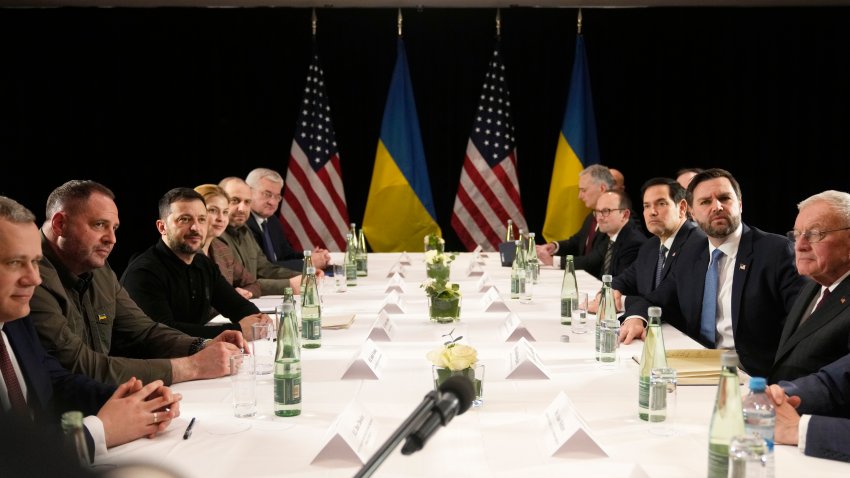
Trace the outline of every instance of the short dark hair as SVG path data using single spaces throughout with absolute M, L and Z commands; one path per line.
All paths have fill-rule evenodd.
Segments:
M 742 197 L 741 189 L 739 184 L 732 174 L 727 170 L 719 168 L 711 168 L 701 172 L 694 176 L 688 186 L 688 197 L 689 203 L 692 207 L 693 197 L 693 193 L 697 185 L 708 180 L 719 178 L 726 178 L 732 186 L 738 200 L 741 201 Z
M 645 194 L 646 190 L 653 186 L 662 185 L 666 185 L 668 188 L 668 195 L 674 203 L 678 203 L 683 200 L 687 200 L 687 190 L 682 187 L 677 181 L 671 178 L 657 177 L 648 180 L 641 186 L 641 199 Z
M 100 193 L 115 201 L 115 194 L 107 187 L 102 184 L 92 180 L 70 180 L 53 190 L 48 197 L 45 210 L 47 222 L 51 219 L 54 214 L 60 211 L 74 211 L 82 202 L 86 200 L 94 193 Z
M 184 187 L 177 187 L 179 188 L 174 188 L 165 193 L 159 201 L 159 217 L 163 220 L 167 218 L 171 211 L 170 207 L 174 202 L 183 201 L 189 201 L 198 200 L 206 206 L 206 203 L 203 196 L 193 189 Z

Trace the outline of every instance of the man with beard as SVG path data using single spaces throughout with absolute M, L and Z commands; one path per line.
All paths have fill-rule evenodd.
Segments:
M 140 255 L 129 264 L 120 281 L 139 306 L 154 320 L 181 330 L 203 337 L 213 337 L 225 329 L 241 330 L 244 336 L 250 336 L 251 326 L 256 323 L 268 323 L 271 319 L 237 292 L 221 274 L 214 262 L 205 255 L 198 253 L 202 248 L 207 230 L 207 210 L 202 196 L 191 188 L 176 188 L 167 192 L 159 201 L 159 219 L 155 222 L 162 240 Z M 231 324 L 207 325 L 211 305 L 232 322 Z
M 71 180 L 54 189 L 47 199 L 45 221 L 41 229 L 41 245 L 43 256 L 38 263 L 42 280 L 31 299 L 30 316 L 45 349 L 67 369 L 110 384 L 118 384 L 135 377 L 147 383 L 160 379 L 168 384 L 197 379 L 214 378 L 229 374 L 229 357 L 245 346 L 240 332 L 225 330 L 212 341 L 189 335 L 154 321 L 141 310 L 120 284 L 107 259 L 116 243 L 120 220 L 113 192 L 102 184 L 89 180 Z
M 777 350 L 784 321 L 805 279 L 798 275 L 794 265 L 793 245 L 787 238 L 758 230 L 741 223 L 742 202 L 740 185 L 727 170 L 715 168 L 698 173 L 688 185 L 690 204 L 694 218 L 708 237 L 688 244 L 682 251 L 668 278 L 645 298 L 650 304 L 662 306 L 664 319 L 707 347 L 736 350 L 744 370 L 752 376 L 767 376 Z M 643 335 L 644 322 L 630 319 L 621 329 L 621 340 L 628 340 Z

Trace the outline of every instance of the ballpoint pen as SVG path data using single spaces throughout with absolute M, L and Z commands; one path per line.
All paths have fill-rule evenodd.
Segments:
M 189 438 L 191 436 L 193 427 L 196 419 L 197 418 L 193 417 L 190 422 L 185 431 L 183 437 L 184 440 Z

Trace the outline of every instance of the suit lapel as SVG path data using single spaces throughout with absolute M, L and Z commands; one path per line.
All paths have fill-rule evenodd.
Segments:
M 753 234 L 751 229 L 745 225 L 743 225 L 742 235 L 736 256 L 736 263 L 734 267 L 733 274 L 731 305 L 733 332 L 733 336 L 736 331 L 738 323 L 743 292 L 751 266 L 753 247 Z
M 677 270 L 683 267 L 688 267 L 688 263 L 693 264 L 693 271 L 692 275 L 694 283 L 690 290 L 693 295 L 691 298 L 680 299 L 680 304 L 687 303 L 692 305 L 686 318 L 688 325 L 688 334 L 692 337 L 698 337 L 700 334 L 702 301 L 705 285 L 705 277 L 709 262 L 708 247 L 708 239 L 704 238 L 695 244 L 695 248 L 692 250 L 697 256 L 692 260 L 688 260 L 688 257 L 681 257 L 677 262 Z M 691 251 L 682 251 L 682 254 L 689 254 L 690 256 Z
M 824 303 L 821 308 L 815 310 L 805 323 L 801 324 L 791 331 L 787 343 L 783 343 L 780 351 L 784 353 L 786 349 L 789 350 L 802 340 L 816 332 L 849 307 L 850 306 L 850 280 L 845 279 L 831 294 Z M 802 301 L 801 310 L 795 318 L 794 324 L 799 324 L 802 318 L 803 313 L 814 298 L 818 293 L 821 287 L 818 283 L 813 283 L 807 301 Z M 788 325 L 786 322 L 786 330 Z
M 821 286 L 814 282 L 808 282 L 801 290 L 785 322 L 779 344 L 776 357 L 780 357 L 793 348 L 794 345 L 799 342 L 802 335 L 795 333 L 806 309 L 817 293 Z
M 695 226 L 686 221 L 680 228 L 669 250 L 662 271 L 661 278 L 662 282 L 665 279 L 681 249 L 689 237 Z M 660 241 L 656 248 L 660 248 Z

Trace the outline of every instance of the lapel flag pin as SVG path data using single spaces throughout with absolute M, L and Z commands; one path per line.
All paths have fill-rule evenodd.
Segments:
M 840 299 L 840 303 L 843 304 L 845 303 L 846 299 L 845 297 L 841 297 Z
M 747 265 L 745 264 L 740 264 L 739 267 L 740 270 L 745 271 L 747 269 Z
M 98 314 L 98 320 L 100 321 L 104 321 L 108 319 L 107 315 L 105 314 Z

